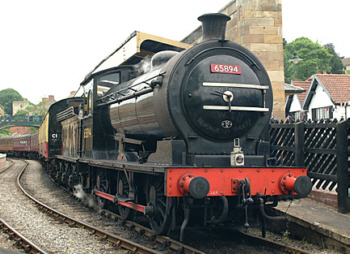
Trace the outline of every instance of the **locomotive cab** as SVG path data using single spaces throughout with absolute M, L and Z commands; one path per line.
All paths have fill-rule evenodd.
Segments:
M 79 90 L 76 94 L 76 96 L 87 97 L 86 104 L 83 106 L 84 112 L 82 120 L 82 144 L 84 152 L 81 156 L 84 158 L 101 159 L 117 159 L 118 155 L 118 149 L 114 137 L 114 132 L 109 123 L 110 123 L 108 112 L 108 108 L 105 104 L 105 100 L 109 99 L 108 93 L 115 87 L 132 79 L 136 76 L 136 73 L 133 66 L 120 66 L 122 67 L 113 68 L 95 73 L 87 76 L 87 78 L 82 82 Z

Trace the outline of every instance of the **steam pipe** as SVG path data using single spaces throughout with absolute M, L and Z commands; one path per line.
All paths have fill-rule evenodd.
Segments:
M 265 213 L 264 206 L 264 200 L 261 198 L 257 199 L 259 200 L 259 211 L 262 217 L 267 220 L 274 221 L 286 221 L 287 219 L 287 217 L 283 216 L 270 216 Z
M 227 198 L 223 195 L 221 196 L 220 197 L 221 201 L 222 199 L 223 205 L 223 210 L 219 218 L 217 219 L 212 219 L 210 222 L 211 225 L 217 225 L 221 223 L 226 219 L 228 211 L 228 202 Z

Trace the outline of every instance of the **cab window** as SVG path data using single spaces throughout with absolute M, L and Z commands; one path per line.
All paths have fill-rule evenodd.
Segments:
M 118 71 L 117 73 L 113 73 L 107 74 L 103 76 L 99 77 L 98 81 L 97 82 L 97 96 L 99 97 L 104 96 L 109 89 L 114 86 L 119 84 L 120 82 L 120 74 Z

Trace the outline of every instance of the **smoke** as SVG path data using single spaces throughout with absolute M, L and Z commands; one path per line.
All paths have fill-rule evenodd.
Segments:
M 87 206 L 96 210 L 99 210 L 98 205 L 97 205 L 94 197 L 90 195 L 86 194 L 86 193 L 83 189 L 81 184 L 77 184 L 79 185 L 74 186 L 74 190 L 73 192 L 74 196 L 78 198 L 85 206 Z
M 79 185 L 74 186 L 74 193 L 73 191 L 74 197 L 75 195 L 78 199 L 82 200 L 85 199 L 87 195 L 86 194 L 83 189 L 81 184 L 77 184 Z
M 136 73 L 137 71 L 137 76 L 141 75 L 150 71 L 151 69 L 151 58 L 149 55 L 147 56 L 141 60 L 138 64 L 135 65 Z

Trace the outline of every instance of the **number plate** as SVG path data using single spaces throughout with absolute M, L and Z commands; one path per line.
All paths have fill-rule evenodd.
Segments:
M 234 74 L 241 74 L 241 66 L 237 65 L 233 65 L 219 64 L 211 64 L 211 72 L 213 73 L 217 73 Z

